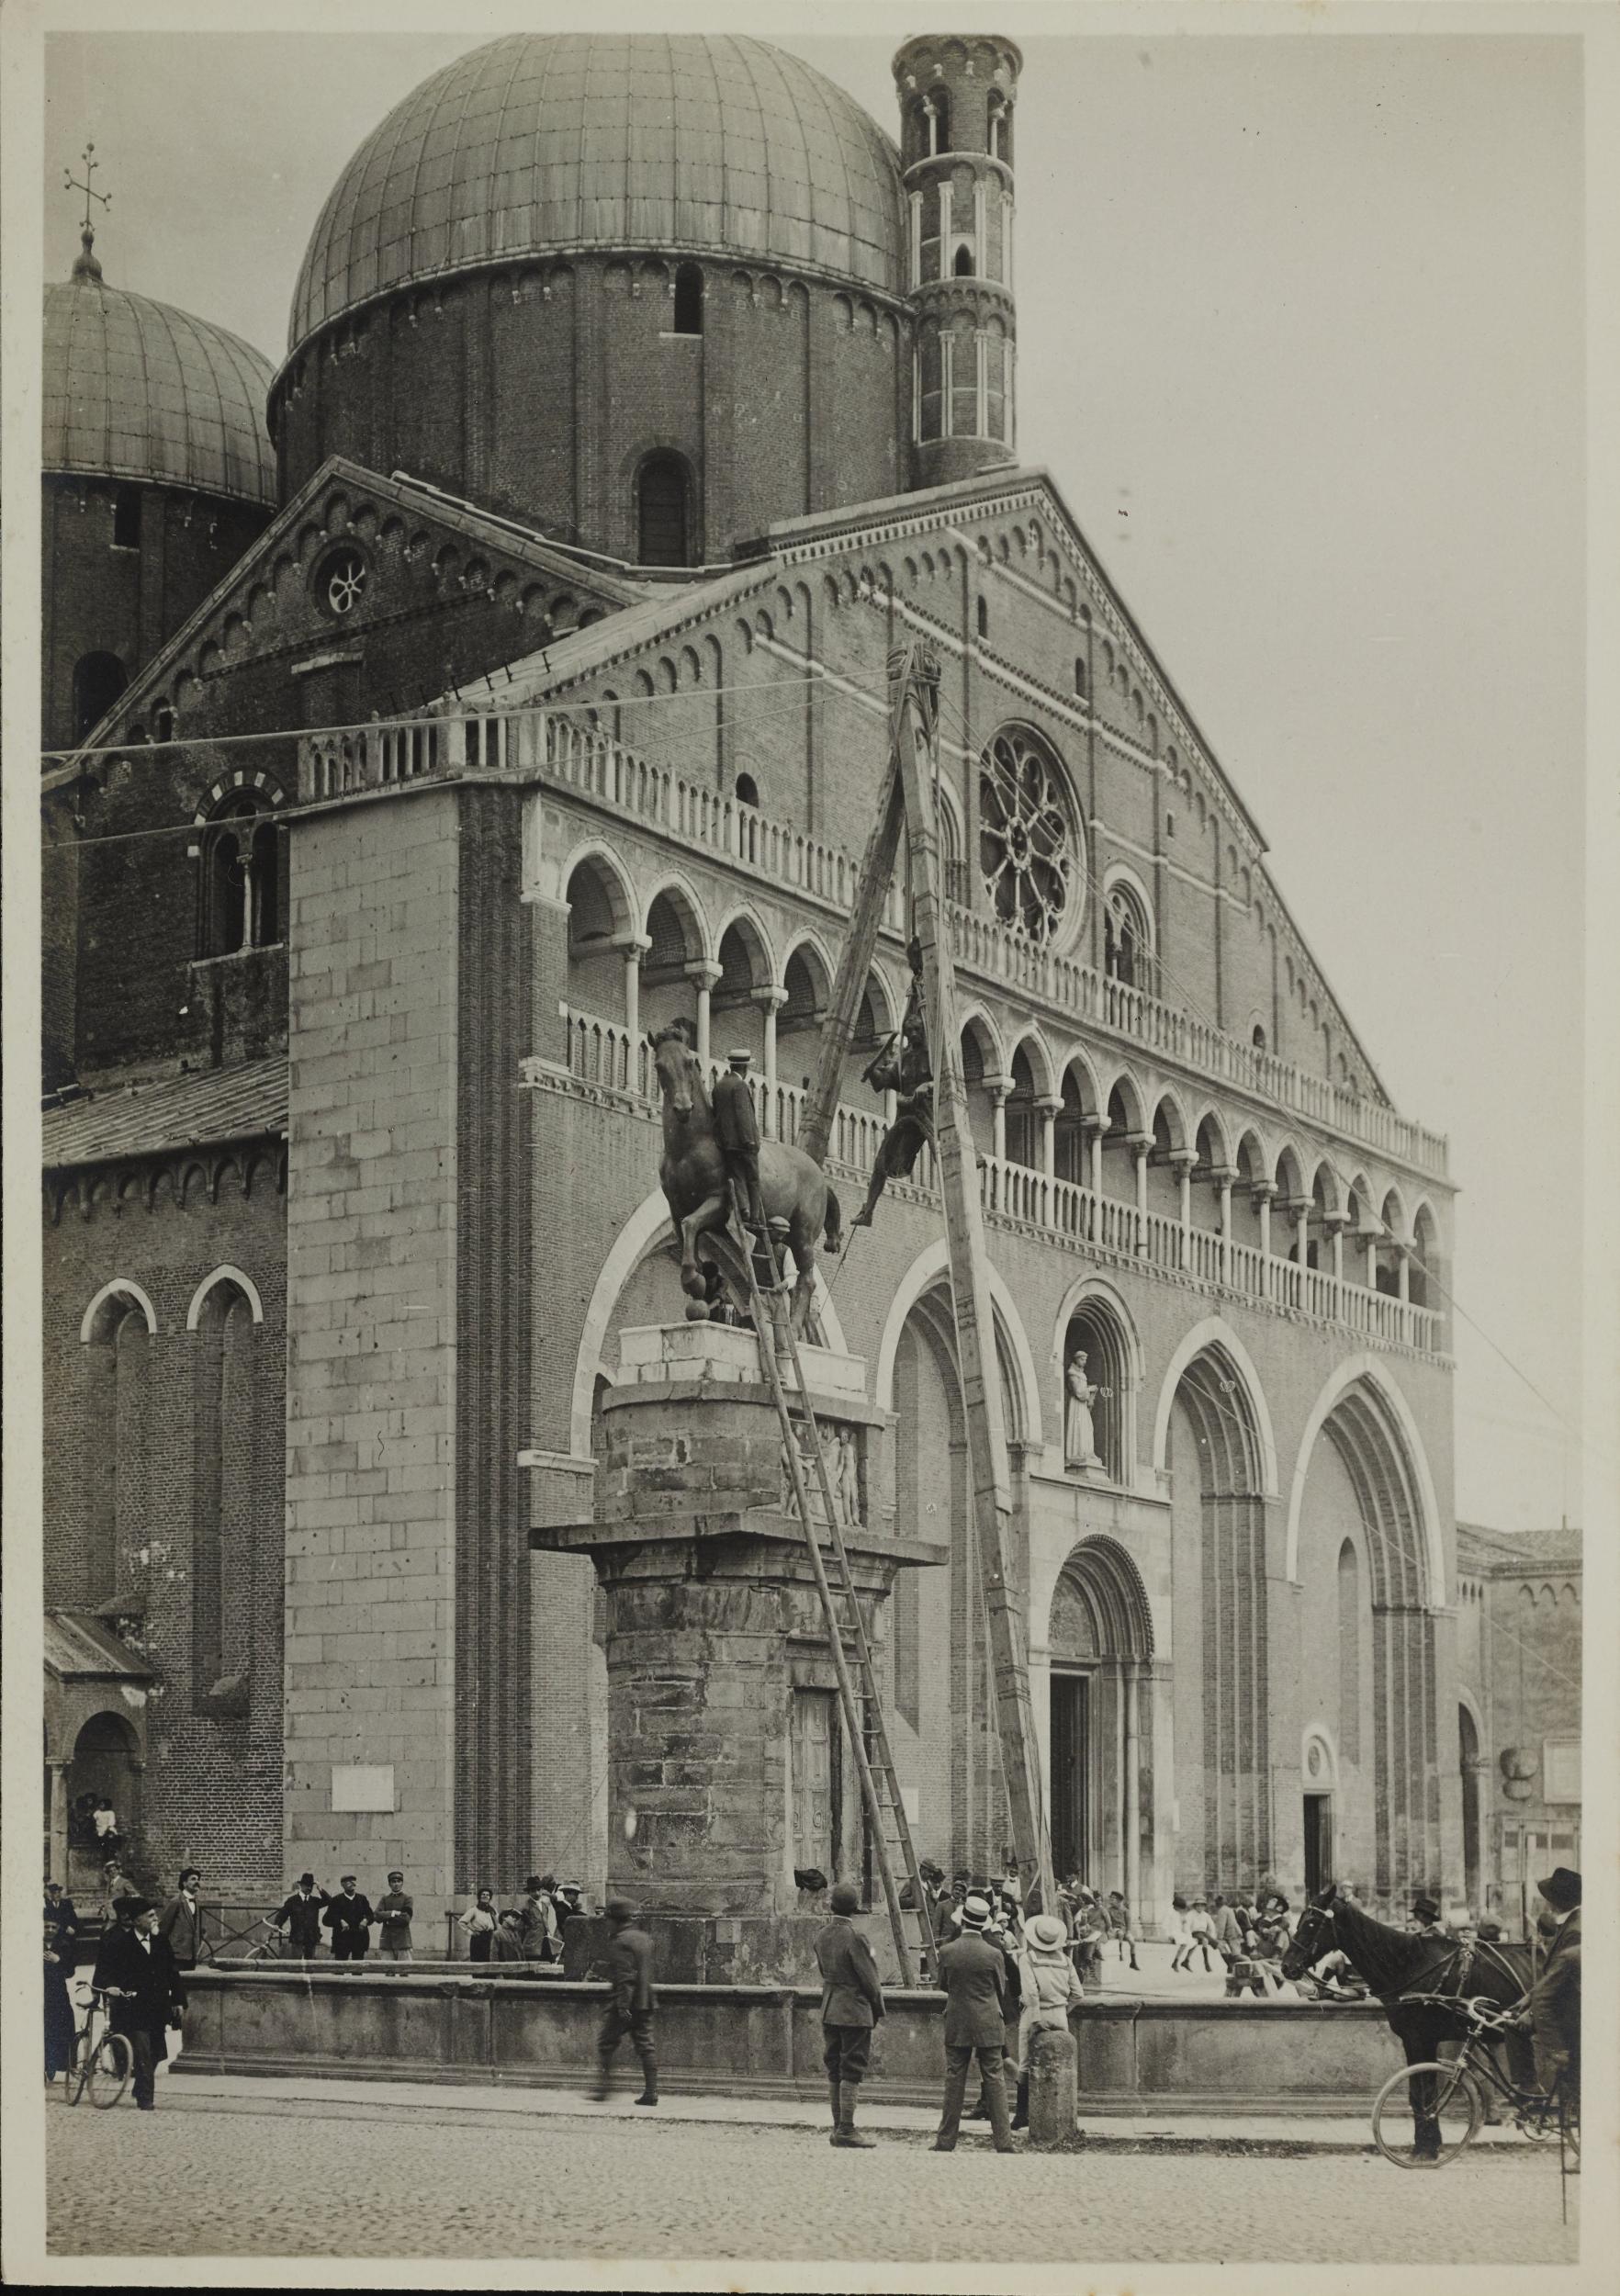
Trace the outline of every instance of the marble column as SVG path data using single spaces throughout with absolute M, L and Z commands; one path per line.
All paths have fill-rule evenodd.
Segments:
M 699 1060 L 706 1065 L 711 1057 L 711 997 L 713 989 L 722 976 L 722 966 L 712 960 L 703 959 L 687 963 L 683 969 L 686 977 L 693 982 L 696 989 L 696 1050 Z

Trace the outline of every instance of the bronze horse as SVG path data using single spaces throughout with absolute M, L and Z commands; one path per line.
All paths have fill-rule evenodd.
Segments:
M 1307 1906 L 1279 1967 L 1285 1979 L 1295 1980 L 1336 1945 L 1379 1998 L 1393 2033 L 1401 2043 L 1409 2065 L 1433 2062 L 1441 2054 L 1441 2043 L 1460 2038 L 1466 2029 L 1459 2002 L 1480 1998 L 1501 2007 L 1517 2006 L 1526 1988 L 1528 1970 L 1519 1966 L 1524 1949 L 1482 1941 L 1468 1941 L 1401 1931 L 1371 1917 L 1331 1882 Z M 1410 2082 L 1414 2155 L 1419 2159 L 1435 2159 L 1440 2150 L 1432 2075 L 1418 2075 Z M 1521 2064 L 1514 2068 L 1526 2086 L 1533 2085 L 1534 2073 Z
M 701 1062 L 682 1029 L 671 1027 L 654 1038 L 654 1064 L 661 1092 L 664 1150 L 658 1176 L 680 1242 L 681 1287 L 691 1298 L 702 1299 L 705 1289 L 696 1253 L 697 1239 L 708 1231 L 726 1231 L 731 1210 L 706 1080 Z M 760 1190 L 767 1221 L 785 1220 L 796 1274 L 791 1310 L 794 1332 L 803 1333 L 813 1298 L 817 1244 L 824 1239 L 827 1252 L 838 1253 L 841 1241 L 841 1206 L 821 1168 L 804 1152 L 775 1140 L 763 1140 L 759 1151 Z

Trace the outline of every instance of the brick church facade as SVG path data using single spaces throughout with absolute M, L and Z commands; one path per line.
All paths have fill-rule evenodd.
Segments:
M 424 1912 L 545 1863 L 600 1878 L 610 1817 L 603 1666 L 591 1563 L 530 1548 L 531 1531 L 588 1518 L 622 1332 L 682 1313 L 662 1199 L 648 1031 L 684 1014 L 707 1056 L 750 1048 L 767 1131 L 794 1137 L 886 750 L 886 658 L 917 637 L 943 661 L 940 819 L 1008 1429 L 1037 1727 L 1056 1858 L 1164 1920 L 1174 1891 L 1347 1875 L 1375 1902 L 1464 1882 L 1446 1272 L 1453 1204 L 1445 1142 L 1396 1109 L 1267 870 L 1263 836 L 1047 474 L 1016 459 L 1016 47 L 996 36 L 912 39 L 895 58 L 898 147 L 835 85 L 757 40 L 514 35 L 465 55 L 409 96 L 361 147 L 327 201 L 296 287 L 289 354 L 244 415 L 216 355 L 216 407 L 188 432 L 231 447 L 172 484 L 152 409 L 133 411 L 130 452 L 47 450 L 47 551 L 62 579 L 46 786 L 47 1753 L 55 1858 L 87 1788 L 108 1793 L 151 1868 L 197 1858 L 218 1895 L 262 1903 L 298 1870 L 408 1871 Z M 919 1851 L 984 1868 L 1006 1845 L 938 1193 L 926 1158 L 825 1274 L 816 1316 L 891 1419 L 872 1497 L 885 1523 L 941 1558 L 900 1578 L 882 1652 Z M 829 1868 L 859 1848 L 849 1765 L 807 1690 L 779 1823 L 784 1859 Z M 827 1167 L 849 1214 L 862 1195 L 885 1111 L 851 1072 Z M 62 285 L 65 405 L 93 399 L 105 280 Z M 862 1059 L 898 1021 L 906 988 L 904 891 L 895 892 L 862 1013 Z M 119 488 L 139 493 L 137 567 L 79 563 Z M 1066 1388 L 1077 1352 L 1097 1391 L 1084 1458 Z M 199 519 L 222 560 L 192 574 Z

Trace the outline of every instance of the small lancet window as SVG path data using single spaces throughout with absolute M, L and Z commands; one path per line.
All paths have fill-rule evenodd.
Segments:
M 1077 656 L 1074 661 L 1074 690 L 1077 695 L 1085 695 L 1086 689 L 1086 677 L 1085 658 Z
M 972 277 L 974 274 L 974 264 L 971 248 L 964 242 L 957 250 L 953 264 L 953 275 L 960 277 Z
M 982 595 L 976 601 L 976 625 L 977 634 L 981 639 L 988 636 L 988 610 L 985 599 Z
M 696 264 L 681 264 L 675 275 L 673 332 L 684 335 L 701 335 L 703 331 L 703 279 L 702 270 Z
M 123 486 L 115 490 L 113 501 L 113 546 L 123 549 L 139 550 L 141 544 L 141 504 L 139 493 L 133 487 Z
M 759 795 L 757 782 L 751 774 L 744 771 L 738 773 L 736 779 L 735 793 L 737 801 L 758 810 L 759 804 Z

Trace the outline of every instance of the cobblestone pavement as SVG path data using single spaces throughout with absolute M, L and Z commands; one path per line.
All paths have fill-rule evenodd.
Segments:
M 419 2125 L 386 2114 L 342 2122 L 245 2113 L 69 2110 L 47 2103 L 49 2238 L 52 2254 L 309 2257 L 781 2258 L 978 2263 L 1271 2261 L 1571 2263 L 1577 2257 L 1574 2183 L 1569 2228 L 1561 2225 L 1557 2160 L 1529 2151 L 1461 2161 L 1434 2175 L 1408 2174 L 1365 2155 L 1289 2159 L 1130 2154 L 997 2156 L 974 2134 L 951 2157 L 932 2155 L 920 2135 L 883 2140 L 872 2153 L 833 2152 L 819 2133 L 578 2115 L 517 2127 Z

